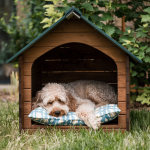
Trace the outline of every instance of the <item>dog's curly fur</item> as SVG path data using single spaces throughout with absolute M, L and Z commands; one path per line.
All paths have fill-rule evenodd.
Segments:
M 40 106 L 41 107 L 45 108 L 50 115 L 58 117 L 58 116 L 67 115 L 68 111 L 73 111 L 77 113 L 78 117 L 84 121 L 86 125 L 93 128 L 94 129 L 98 129 L 100 126 L 100 122 L 96 117 L 94 114 L 94 108 L 100 107 L 100 106 L 108 104 L 116 104 L 117 102 L 117 95 L 113 87 L 106 83 L 98 81 L 84 80 L 79 80 L 77 81 L 65 84 L 59 83 L 49 83 L 44 86 L 40 92 L 39 90 L 34 98 L 35 103 L 34 101 L 32 108 L 33 109 L 34 109 Z M 59 115 L 55 113 L 59 111 Z

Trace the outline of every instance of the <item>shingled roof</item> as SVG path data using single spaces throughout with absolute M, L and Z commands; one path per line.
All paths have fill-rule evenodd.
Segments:
M 10 63 L 14 61 L 17 57 L 23 53 L 32 46 L 46 35 L 51 31 L 57 26 L 63 22 L 64 20 L 69 19 L 73 16 L 78 17 L 76 18 L 81 19 L 83 20 L 95 29 L 104 36 L 110 41 L 113 43 L 123 51 L 129 55 L 131 59 L 132 62 L 137 63 L 141 63 L 143 62 L 139 59 L 125 48 L 120 44 L 112 38 L 99 28 L 83 16 L 82 13 L 73 6 L 74 7 L 72 7 L 68 10 L 65 12 L 64 16 L 55 23 L 50 27 L 47 29 L 41 34 L 27 45 L 18 52 L 8 60 L 7 59 L 6 63 Z

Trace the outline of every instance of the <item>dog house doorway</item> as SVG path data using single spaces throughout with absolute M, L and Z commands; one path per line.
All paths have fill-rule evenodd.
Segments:
M 117 66 L 114 60 L 107 55 L 91 46 L 85 44 L 79 43 L 68 43 L 61 45 L 49 51 L 35 60 L 32 66 L 32 88 L 31 92 L 33 97 L 35 96 L 37 91 L 41 90 L 42 87 L 46 84 L 50 82 L 55 83 L 67 83 L 78 80 L 93 80 L 102 81 L 108 83 L 116 89 L 117 92 L 117 86 L 118 88 L 117 79 Z M 114 121 L 105 124 L 118 124 L 118 119 L 117 117 Z

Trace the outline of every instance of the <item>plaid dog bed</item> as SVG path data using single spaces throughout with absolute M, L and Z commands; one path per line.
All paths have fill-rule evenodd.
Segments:
M 32 120 L 41 124 L 48 125 L 85 125 L 85 123 L 79 118 L 78 117 L 75 112 L 70 112 L 66 115 L 59 117 L 55 117 L 48 115 L 46 110 L 44 108 L 40 107 L 38 107 L 29 114 L 28 117 L 30 117 Z M 109 104 L 96 108 L 94 112 L 95 112 L 96 117 L 100 119 L 102 124 L 110 121 L 116 118 L 119 114 L 121 110 L 117 107 L 117 104 Z

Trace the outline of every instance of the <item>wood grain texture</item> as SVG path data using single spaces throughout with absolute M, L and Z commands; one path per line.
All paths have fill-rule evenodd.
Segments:
M 31 111 L 31 102 L 24 102 L 24 114 L 25 114 L 29 115 Z
M 102 125 L 100 126 L 104 129 L 126 129 L 126 115 L 119 115 L 118 118 L 118 125 L 114 124 L 116 125 Z M 25 120 L 24 124 L 24 128 L 34 129 L 41 128 L 47 128 L 47 126 L 43 125 L 31 125 L 31 119 L 26 115 L 24 115 Z M 71 127 L 69 126 L 56 126 L 56 128 L 65 129 L 67 129 Z M 81 126 L 76 126 L 74 127 L 79 129 L 80 127 Z M 49 126 L 51 128 L 55 126 Z M 88 128 L 87 126 L 86 128 Z
M 96 30 L 89 25 L 84 21 L 80 19 L 80 20 L 73 19 L 71 20 L 66 20 L 64 21 L 53 30 L 50 32 L 66 32 L 64 33 L 71 32 L 97 32 Z
M 24 89 L 31 89 L 31 76 L 24 76 L 23 78 L 24 80 L 23 81 L 24 85 Z
M 24 84 L 23 80 L 24 74 L 23 68 L 24 69 L 23 61 L 24 63 L 23 56 L 22 54 L 19 58 L 19 127 L 20 133 L 21 131 L 24 127 L 24 104 L 23 102 L 24 98 L 24 94 L 23 92 Z
M 118 75 L 126 75 L 126 63 L 118 63 L 117 61 L 116 65 L 117 63 L 117 69 Z
M 96 59 L 100 58 L 100 59 L 102 58 L 101 55 L 104 57 L 104 55 L 105 54 L 107 55 L 111 58 L 116 62 L 125 62 L 125 53 L 118 48 L 116 47 L 99 47 L 95 46 L 94 48 L 96 48 L 97 50 L 93 49 L 94 52 L 91 51 L 93 50 L 87 50 L 87 52 L 77 51 L 77 48 L 74 52 L 71 47 L 71 53 L 69 49 L 61 48 L 59 51 L 58 47 L 55 51 L 54 47 L 33 47 L 28 50 L 24 53 L 24 61 L 27 62 L 34 62 L 37 58 L 46 53 L 46 55 L 45 59 L 66 59 L 74 57 L 72 58 L 77 58 L 82 59 L 80 58 L 89 59 L 87 58 L 92 59 L 96 58 Z M 85 48 L 86 50 L 88 46 L 85 46 Z M 102 53 L 101 54 L 98 52 L 101 51 Z M 48 51 L 51 50 L 53 51 Z M 61 55 L 58 54 L 60 53 Z M 78 43 L 77 45 L 79 45 Z M 49 52 L 47 53 L 45 52 Z
M 99 47 L 95 46 L 92 46 L 95 48 L 99 50 L 104 53 L 110 57 L 116 62 L 125 62 L 126 60 L 126 56 L 125 52 L 124 52 L 117 47 L 105 47 L 97 46 Z
M 56 48 L 51 46 L 47 47 L 43 46 L 45 47 L 32 47 L 30 48 L 26 51 L 25 51 L 23 55 L 24 55 L 24 62 L 29 62 L 30 61 L 31 63 L 31 59 L 28 58 L 34 58 L 34 60 L 32 60 L 32 62 L 36 60 L 36 58 L 40 57 L 40 56 L 49 51 L 53 49 L 54 48 Z
M 66 43 L 75 42 L 82 43 L 93 46 L 114 46 L 114 44 L 107 39 L 102 35 L 99 33 L 52 33 L 52 32 L 48 34 L 44 37 L 38 42 L 33 46 L 53 46 L 55 47 Z
M 79 43 L 67 43 L 69 44 L 64 44 L 59 46 L 52 49 L 51 48 L 51 47 L 48 49 L 47 50 L 45 54 L 41 56 L 40 60 L 53 59 L 108 59 L 109 57 L 105 54 L 98 50 L 88 45 L 83 44 Z M 24 57 L 25 63 L 29 62 L 33 62 L 36 58 L 36 53 L 40 53 L 39 52 L 38 46 L 37 49 L 34 49 L 35 55 L 30 50 L 30 54 L 33 54 L 31 55 L 25 55 Z M 44 46 L 43 49 L 45 48 Z M 49 50 L 50 48 L 51 50 Z
M 119 115 L 118 118 L 118 126 L 121 128 L 126 128 L 126 122 L 125 124 L 126 120 L 126 115 Z
M 118 107 L 121 111 L 120 114 L 126 114 L 126 102 L 118 102 Z
M 39 73 L 41 71 L 40 68 L 40 60 L 38 63 L 34 63 L 34 66 L 33 63 L 24 63 L 24 75 L 30 75 L 33 74 L 31 75 Z
M 31 84 L 31 80 L 32 76 L 24 76 L 24 89 L 31 89 L 32 88 L 31 85 L 35 86 L 33 87 L 41 85 L 40 78 L 41 80 L 40 75 L 37 75 L 36 78 L 36 80 L 33 80 Z
M 24 63 L 25 68 L 24 69 L 24 75 L 29 75 L 33 74 L 38 73 L 41 71 L 113 71 L 117 71 L 117 67 L 113 60 L 109 59 L 105 59 L 87 60 L 83 60 L 71 59 L 73 60 L 53 61 L 42 61 L 41 64 L 41 70 L 40 69 L 39 65 L 36 67 L 32 68 L 33 63 Z M 120 69 L 121 71 L 121 66 Z
M 76 43 L 72 42 L 74 43 L 69 43 L 61 45 L 57 45 L 59 46 L 52 48 L 54 49 L 49 48 L 52 50 L 46 52 L 44 56 L 41 57 L 44 57 L 46 59 L 75 59 L 75 58 L 78 59 L 99 59 L 110 58 L 107 55 L 93 47 L 89 45 L 80 43 Z M 107 47 L 107 46 L 108 45 L 104 46 Z M 116 47 L 115 45 L 114 47 Z
M 125 22 L 125 17 L 127 16 L 123 16 L 122 19 L 122 31 L 125 32 L 126 25 Z
M 123 76 L 118 76 L 118 88 L 121 87 L 126 87 L 126 76 L 121 75 Z
M 21 80 L 19 83 L 19 130 L 21 133 L 22 127 L 22 122 L 21 111 L 22 107 L 21 100 Z M 19 68 L 19 79 L 21 79 L 20 76 L 21 72 L 21 68 Z
M 126 94 L 130 94 L 130 83 L 126 81 Z
M 27 116 L 29 115 L 24 115 L 24 129 L 27 128 L 31 128 L 31 119 Z
M 24 75 L 31 75 L 31 71 L 32 65 L 34 63 L 24 63 Z
M 31 89 L 23 89 L 24 95 L 24 102 L 31 102 Z
M 118 88 L 118 102 L 126 102 L 126 88 Z
M 126 109 L 127 113 L 126 120 L 127 131 L 131 130 L 130 129 L 130 89 L 131 91 L 130 86 L 130 66 L 129 57 L 130 56 L 126 55 L 126 100 L 127 104 L 126 105 Z

